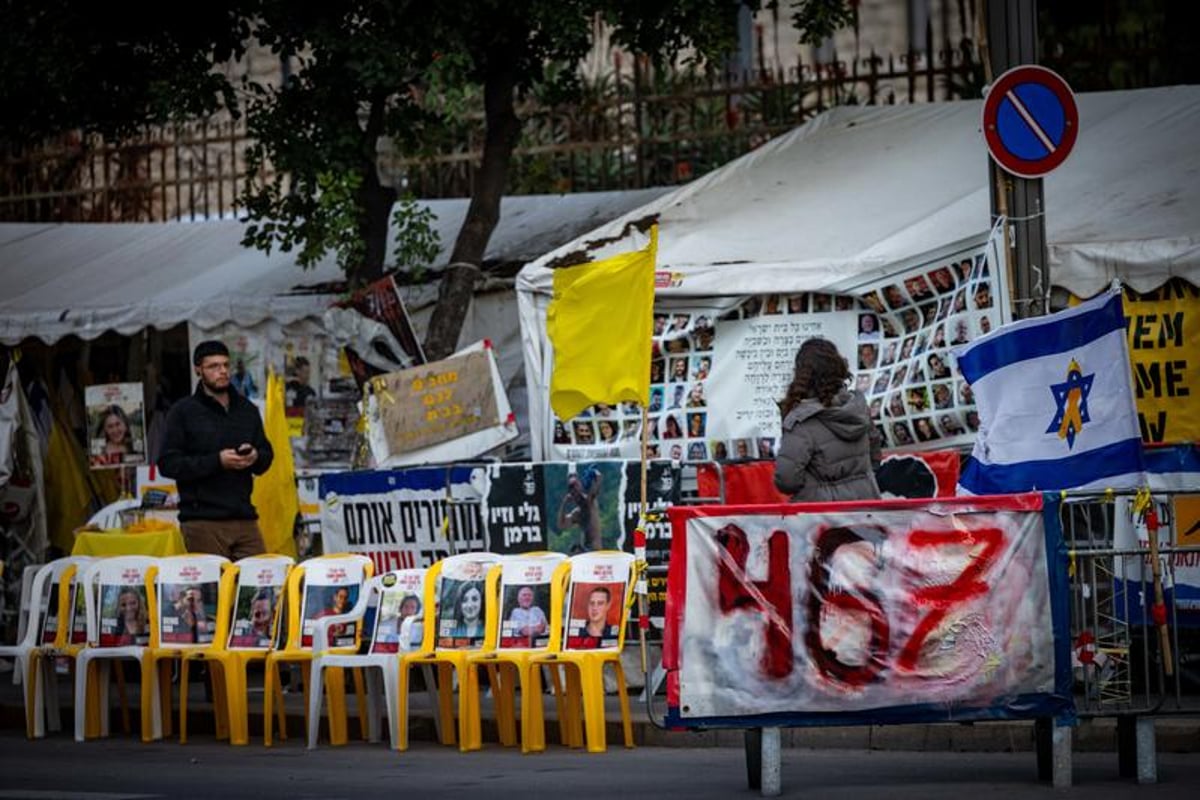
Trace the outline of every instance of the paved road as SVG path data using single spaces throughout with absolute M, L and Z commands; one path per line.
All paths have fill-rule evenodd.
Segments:
M 392 792 L 417 791 L 424 797 L 540 798 L 545 797 L 586 798 L 665 797 L 714 798 L 758 796 L 746 788 L 741 751 L 735 748 L 642 748 L 591 755 L 555 747 L 542 754 L 525 756 L 493 745 L 468 755 L 420 741 L 406 754 L 391 753 L 382 746 L 359 743 L 309 752 L 295 739 L 269 750 L 258 745 L 235 749 L 202 737 L 182 746 L 173 741 L 148 745 L 123 737 L 80 744 L 61 736 L 31 743 L 13 731 L 0 732 L 0 798 L 111 800 L 119 798 L 345 798 L 376 797 Z M 1196 798 L 1200 792 L 1200 760 L 1193 754 L 1160 754 L 1160 784 L 1140 787 L 1117 777 L 1115 755 L 1095 753 L 1075 754 L 1075 787 L 1059 793 L 1037 782 L 1031 753 L 920 753 L 786 749 L 783 754 L 783 795 L 808 798 L 946 798 L 1076 797 Z

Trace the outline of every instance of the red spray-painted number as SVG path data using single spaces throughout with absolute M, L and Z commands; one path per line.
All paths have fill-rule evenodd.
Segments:
M 995 528 L 982 528 L 973 530 L 945 531 L 914 531 L 909 538 L 909 546 L 915 548 L 941 547 L 983 544 L 982 551 L 968 559 L 966 567 L 952 583 L 922 587 L 912 593 L 912 598 L 918 605 L 931 607 L 919 623 L 901 651 L 896 662 L 900 669 L 911 671 L 916 667 L 922 646 L 928 637 L 946 617 L 952 607 L 969 599 L 986 593 L 989 585 L 982 579 L 1003 547 L 1004 539 L 1002 531 Z
M 808 568 L 808 590 L 804 605 L 806 610 L 805 647 L 822 676 L 853 688 L 879 680 L 889 660 L 890 626 L 878 594 L 865 587 L 832 588 L 829 578 L 830 566 L 839 548 L 864 542 L 878 547 L 888 534 L 877 527 L 834 527 L 819 533 Z M 772 678 L 784 678 L 793 671 L 791 583 L 788 534 L 780 529 L 772 532 L 767 541 L 767 580 L 750 582 L 745 572 L 750 549 L 746 533 L 731 523 L 719 530 L 716 539 L 721 548 L 718 573 L 719 609 L 724 614 L 746 609 L 758 610 L 766 617 L 765 646 L 761 669 Z M 988 592 L 988 585 L 983 579 L 1004 546 L 1003 532 L 995 527 L 963 531 L 913 531 L 907 539 L 911 548 L 961 547 L 982 544 L 980 552 L 972 554 L 960 575 L 952 583 L 916 588 L 909 597 L 916 605 L 929 608 L 895 658 L 896 667 L 910 672 L 917 667 L 922 646 L 955 605 Z M 821 611 L 827 606 L 865 617 L 870 628 L 867 656 L 863 664 L 847 664 L 825 646 L 820 628 Z
M 878 546 L 887 535 L 882 529 L 837 527 L 824 530 L 818 535 L 809 565 L 809 588 L 806 605 L 808 620 L 804 638 L 806 649 L 823 676 L 851 687 L 860 687 L 877 680 L 887 660 L 890 637 L 890 627 L 878 596 L 866 587 L 831 588 L 829 578 L 830 566 L 837 551 L 843 547 L 865 542 Z M 820 622 L 822 609 L 826 604 L 852 614 L 864 614 L 871 629 L 865 662 L 861 664 L 848 664 L 840 660 L 836 652 L 826 647 L 822 635 Z
M 718 586 L 720 611 L 726 615 L 736 610 L 749 609 L 761 611 L 766 618 L 765 647 L 762 660 L 763 671 L 771 678 L 784 678 L 793 670 L 792 636 L 792 605 L 788 534 L 781 530 L 772 531 L 768 539 L 768 568 L 766 581 L 750 581 L 744 573 L 750 549 L 745 532 L 735 525 L 731 524 L 719 529 L 716 539 L 723 551 L 719 555 Z

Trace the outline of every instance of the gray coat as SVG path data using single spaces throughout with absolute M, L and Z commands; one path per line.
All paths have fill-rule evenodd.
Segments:
M 775 486 L 796 502 L 812 502 L 875 499 L 881 497 L 872 471 L 880 459 L 880 445 L 878 433 L 871 424 L 867 405 L 861 393 L 841 391 L 827 408 L 816 399 L 807 398 L 789 412 L 783 420 L 782 434 L 775 465 Z

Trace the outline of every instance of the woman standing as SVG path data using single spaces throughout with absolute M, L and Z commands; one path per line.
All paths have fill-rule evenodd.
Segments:
M 868 406 L 861 394 L 845 389 L 850 374 L 846 361 L 830 341 L 820 338 L 807 340 L 797 353 L 793 378 L 780 405 L 783 418 L 782 435 L 776 457 L 775 486 L 797 502 L 809 502 L 875 499 L 880 497 L 873 470 L 880 460 L 880 441 L 870 422 Z

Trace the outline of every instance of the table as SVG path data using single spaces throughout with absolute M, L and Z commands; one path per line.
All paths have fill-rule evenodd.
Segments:
M 94 532 L 84 531 L 77 534 L 71 555 L 100 556 L 133 555 L 145 555 L 157 557 L 187 554 L 187 549 L 179 529 L 172 527 L 154 531 L 127 533 L 120 530 Z

